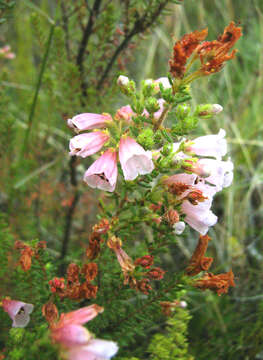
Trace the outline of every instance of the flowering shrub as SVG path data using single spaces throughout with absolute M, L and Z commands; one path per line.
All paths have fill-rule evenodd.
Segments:
M 12 327 L 40 327 L 42 347 L 51 347 L 61 358 L 71 360 L 106 360 L 116 356 L 136 356 L 148 352 L 155 358 L 155 348 L 151 343 L 148 349 L 132 349 L 137 337 L 144 339 L 150 336 L 147 329 L 165 317 L 178 316 L 178 320 L 168 319 L 169 345 L 172 350 L 162 358 L 188 357 L 184 336 L 186 331 L 185 324 L 189 321 L 186 298 L 188 289 L 211 290 L 219 296 L 228 292 L 229 288 L 235 286 L 234 275 L 231 269 L 226 273 L 216 274 L 209 272 L 214 258 L 205 255 L 211 238 L 207 234 L 210 228 L 216 225 L 218 218 L 212 211 L 213 201 L 216 194 L 231 185 L 233 177 L 233 164 L 228 155 L 225 129 L 218 129 L 218 133 L 199 137 L 193 134 L 200 121 L 207 121 L 222 112 L 223 108 L 217 104 L 202 104 L 194 107 L 191 103 L 191 82 L 220 71 L 225 64 L 235 56 L 236 50 L 231 50 L 241 35 L 241 28 L 231 22 L 217 40 L 205 41 L 207 29 L 187 34 L 175 43 L 169 64 L 170 70 L 169 74 L 158 79 L 147 79 L 138 84 L 124 75 L 118 76 L 116 83 L 128 102 L 111 114 L 106 104 L 103 113 L 99 114 L 91 107 L 84 113 L 72 114 L 66 125 L 76 134 L 69 140 L 69 154 L 74 195 L 63 204 L 69 207 L 69 219 L 79 198 L 84 197 L 86 192 L 94 191 L 99 199 L 98 221 L 92 228 L 86 243 L 77 255 L 67 254 L 67 235 L 61 254 L 57 255 L 45 242 L 35 240 L 30 243 L 17 240 L 12 250 L 10 236 L 6 235 L 5 270 L 11 268 L 19 279 L 27 279 L 34 304 L 25 303 L 22 291 L 18 300 L 11 300 L 7 285 L 1 291 L 3 309 L 13 321 Z M 176 274 L 170 270 L 173 259 L 167 252 L 186 233 L 197 234 L 199 241 L 188 265 L 183 264 Z M 30 342 L 29 334 L 12 329 L 10 343 Z M 14 58 L 8 46 L 0 50 L 4 60 Z M 160 349 L 165 352 L 165 337 L 156 335 L 152 338 L 160 342 Z M 182 339 L 175 339 L 174 333 L 179 323 L 182 328 Z M 79 71 L 83 76 L 83 63 L 79 62 Z M 82 89 L 85 96 L 87 88 L 82 81 Z M 98 87 L 105 81 L 102 77 Z M 84 325 L 90 321 L 88 330 Z M 38 287 L 34 288 L 33 282 L 38 283 Z M 83 183 L 79 182 L 80 172 Z M 4 357 L 9 349 L 4 349 Z

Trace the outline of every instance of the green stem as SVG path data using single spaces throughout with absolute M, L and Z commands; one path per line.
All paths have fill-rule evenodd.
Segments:
M 29 136 L 32 126 L 36 107 L 38 97 L 40 89 L 42 83 L 43 75 L 45 71 L 50 50 L 55 27 L 56 25 L 57 24 L 53 23 L 50 28 L 50 31 L 47 43 L 46 49 L 41 66 L 40 72 L 39 74 L 35 92 L 32 104 L 29 115 L 28 121 L 28 125 L 25 136 L 21 155 L 22 157 L 26 153 L 28 144 L 28 140 Z

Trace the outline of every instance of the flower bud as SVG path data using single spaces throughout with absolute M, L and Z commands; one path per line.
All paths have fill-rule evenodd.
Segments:
M 182 234 L 185 228 L 185 223 L 181 221 L 180 221 L 176 223 L 175 223 L 173 227 L 174 231 L 175 234 L 178 235 Z
M 117 85 L 121 87 L 127 87 L 129 83 L 129 81 L 130 81 L 128 77 L 121 75 L 120 75 L 117 80 Z
M 198 105 L 195 111 L 195 115 L 199 117 L 206 118 L 210 118 L 211 116 L 216 115 L 222 111 L 223 109 L 223 107 L 221 105 L 217 104 L 206 104 L 202 105 Z

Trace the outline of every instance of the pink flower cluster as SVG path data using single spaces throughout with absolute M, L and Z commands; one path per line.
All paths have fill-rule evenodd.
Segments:
M 186 168 L 193 174 L 183 173 L 174 175 L 165 180 L 166 185 L 179 184 L 189 185 L 188 189 L 177 197 L 182 200 L 181 209 L 181 213 L 185 215 L 184 221 L 201 234 L 205 236 L 210 226 L 216 225 L 217 217 L 211 210 L 212 201 L 215 194 L 231 184 L 233 179 L 233 164 L 231 160 L 223 161 L 222 158 L 227 152 L 227 144 L 225 138 L 225 131 L 221 129 L 217 135 L 210 135 L 199 137 L 191 142 L 186 142 L 184 146 L 184 152 L 181 151 L 175 154 L 174 161 L 177 162 L 183 160 L 187 162 L 191 155 L 195 155 L 199 156 L 198 161 L 190 163 L 190 166 Z M 188 194 L 195 192 L 200 197 L 201 201 L 191 202 Z M 175 153 L 179 148 L 181 143 L 174 143 L 174 149 Z M 182 225 L 179 226 L 183 229 Z
M 53 325 L 51 329 L 51 337 L 53 341 L 61 346 L 62 352 L 62 357 L 68 360 L 107 360 L 112 358 L 118 351 L 118 345 L 114 342 L 105 340 L 97 339 L 84 327 L 82 325 L 96 317 L 99 313 L 103 312 L 104 309 L 95 304 L 79 309 L 66 314 L 62 314 L 57 324 Z
M 118 172 L 117 165 L 118 157 L 120 161 L 125 180 L 133 180 L 139 175 L 143 175 L 152 172 L 154 165 L 152 161 L 152 155 L 151 151 L 145 151 L 133 138 L 123 134 L 118 145 L 118 149 L 114 148 L 108 148 L 88 169 L 84 175 L 84 180 L 90 187 L 113 192 L 116 186 Z M 110 138 L 106 130 L 102 131 L 96 130 L 92 132 L 80 134 L 72 138 L 69 145 L 70 149 L 70 155 L 76 155 L 84 158 L 97 152 L 107 143 Z M 76 116 L 68 121 L 68 125 L 80 131 L 102 128 L 109 126 L 113 119 L 107 114 L 100 114 L 85 113 Z M 130 113 L 130 110 L 127 106 L 118 116 L 127 116 L 127 112 Z

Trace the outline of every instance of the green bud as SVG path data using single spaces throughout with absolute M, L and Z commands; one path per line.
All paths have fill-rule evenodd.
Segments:
M 161 152 L 163 156 L 169 156 L 173 149 L 173 147 L 169 144 L 165 144 L 162 149 Z
M 198 105 L 194 113 L 194 115 L 205 119 L 211 118 L 212 116 L 217 114 L 220 113 L 223 109 L 223 107 L 221 105 L 217 104 L 205 104 L 203 105 Z
M 149 97 L 157 93 L 159 91 L 156 91 L 156 87 L 152 79 L 149 79 L 142 81 L 142 92 L 145 98 Z
M 145 106 L 146 110 L 150 113 L 154 113 L 157 112 L 160 108 L 160 107 L 156 98 L 152 97 L 148 97 L 150 98 L 146 99 Z
M 153 130 L 149 128 L 146 128 L 141 132 L 137 138 L 137 142 L 144 147 L 144 149 L 148 150 L 153 148 L 154 144 L 154 141 Z
M 179 104 L 176 109 L 176 117 L 180 119 L 181 120 L 182 120 L 189 115 L 191 109 L 189 105 L 183 104 Z
M 160 144 L 162 141 L 162 135 L 160 130 L 157 130 L 154 135 L 154 140 L 155 144 Z

